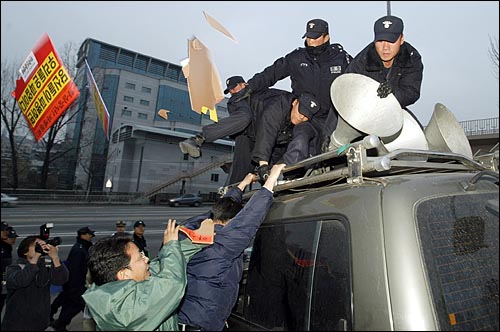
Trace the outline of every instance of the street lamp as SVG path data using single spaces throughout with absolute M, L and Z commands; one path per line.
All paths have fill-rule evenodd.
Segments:
M 112 190 L 112 183 L 111 179 L 107 178 L 109 179 L 107 180 L 105 186 L 108 190 L 108 203 L 111 199 L 110 194 Z

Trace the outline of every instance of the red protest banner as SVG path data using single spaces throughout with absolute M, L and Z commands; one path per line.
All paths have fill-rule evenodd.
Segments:
M 47 131 L 64 112 L 78 97 L 80 93 L 76 85 L 71 78 L 64 65 L 58 55 L 48 35 L 44 34 L 39 40 L 26 59 L 19 70 L 21 77 L 16 82 L 15 97 L 24 116 L 37 141 L 39 141 Z

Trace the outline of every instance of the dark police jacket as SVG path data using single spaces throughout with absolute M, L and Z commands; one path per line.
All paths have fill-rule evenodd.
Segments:
M 404 42 L 401 46 L 400 50 L 394 61 L 392 68 L 387 72 L 384 68 L 383 64 L 375 49 L 375 44 L 371 43 L 367 46 L 353 59 L 346 72 L 349 73 L 357 73 L 370 77 L 378 82 L 382 82 L 388 80 L 395 96 L 403 109 L 419 100 L 422 80 L 423 78 L 423 66 L 420 55 L 416 49 L 408 42 Z
M 322 125 L 332 108 L 336 114 L 330 95 L 330 89 L 332 82 L 346 70 L 352 57 L 346 52 L 340 44 L 331 44 L 328 42 L 320 46 L 314 48 L 310 47 L 301 47 L 278 59 L 270 66 L 266 68 L 260 73 L 255 74 L 248 82 L 248 86 L 254 91 L 258 91 L 265 88 L 272 86 L 280 80 L 290 76 L 292 92 L 297 98 L 303 93 L 309 93 L 316 97 L 321 107 L 320 111 L 314 117 L 322 120 L 317 123 Z
M 203 330 L 214 331 L 221 331 L 237 300 L 239 284 L 243 271 L 243 251 L 247 247 L 265 218 L 271 206 L 273 199 L 273 193 L 267 189 L 263 187 L 253 195 L 242 210 L 225 226 L 215 225 L 214 243 L 203 249 L 192 257 L 187 266 L 188 282 L 184 298 L 181 304 L 178 316 L 179 322 L 190 325 L 199 327 Z M 206 213 L 186 220 L 183 225 L 191 229 L 197 229 L 203 220 L 210 218 L 211 212 Z M 238 187 L 234 187 L 225 195 L 239 202 L 242 202 L 242 192 Z
M 86 288 L 86 283 L 87 265 L 89 258 L 89 248 L 93 245 L 92 242 L 77 237 L 77 241 L 76 242 L 71 249 L 65 262 L 66 265 L 69 271 L 69 279 L 63 286 L 64 291 L 74 295 L 80 296 L 85 292 Z
M 135 234 L 135 231 L 132 236 L 132 242 L 136 244 L 140 251 L 143 251 L 146 257 L 150 258 L 149 256 L 149 252 L 147 248 L 147 243 L 145 237 L 141 237 Z
M 255 129 L 256 137 L 254 149 L 252 153 L 252 161 L 258 164 L 259 161 L 270 161 L 273 150 L 276 145 L 284 145 L 290 142 L 292 138 L 293 128 L 290 117 L 292 105 L 294 98 L 293 94 L 283 90 L 273 89 L 267 89 L 274 91 L 271 97 L 266 99 L 261 98 L 257 104 L 251 100 L 252 108 L 257 115 Z

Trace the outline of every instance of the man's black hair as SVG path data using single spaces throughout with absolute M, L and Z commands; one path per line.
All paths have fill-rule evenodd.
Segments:
M 22 240 L 17 249 L 17 253 L 19 258 L 26 258 L 26 256 L 25 256 L 28 252 L 29 251 L 29 247 L 35 242 L 38 237 L 33 235 L 34 236 L 29 236 Z
M 212 219 L 215 221 L 220 221 L 225 223 L 231 219 L 243 208 L 243 204 L 235 201 L 232 197 L 221 197 L 214 205 L 211 210 L 212 214 Z

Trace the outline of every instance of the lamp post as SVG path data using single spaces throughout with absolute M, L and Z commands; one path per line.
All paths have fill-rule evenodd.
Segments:
M 111 198 L 110 193 L 111 195 L 112 189 L 112 183 L 111 179 L 107 178 L 109 179 L 107 180 L 105 186 L 108 190 L 108 202 L 110 202 Z

